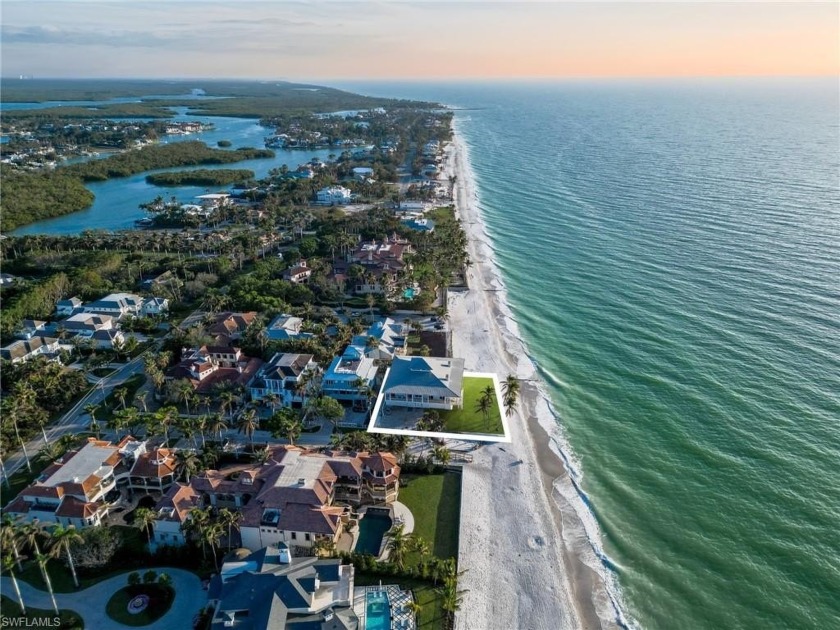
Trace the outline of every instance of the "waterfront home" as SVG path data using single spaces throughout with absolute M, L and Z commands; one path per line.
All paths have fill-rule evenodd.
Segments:
M 274 318 L 269 324 L 266 329 L 266 334 L 269 339 L 275 341 L 302 338 L 311 338 L 313 334 L 300 331 L 303 323 L 302 318 L 296 317 L 286 314 L 281 314 Z
M 342 355 L 333 359 L 322 380 L 322 390 L 323 394 L 341 401 L 347 401 L 356 403 L 367 402 L 369 398 L 369 389 L 372 389 L 376 376 L 378 368 L 375 360 L 366 356 L 364 346 L 355 346 L 351 344 L 345 350 Z
M 215 210 L 224 207 L 229 204 L 231 195 L 228 193 L 207 193 L 196 197 L 199 201 L 200 206 L 208 210 Z
M 401 222 L 411 229 L 417 231 L 429 233 L 433 232 L 435 228 L 435 222 L 426 218 L 416 218 L 418 219 L 405 220 Z
M 254 311 L 249 312 L 223 312 L 216 315 L 206 329 L 207 334 L 214 338 L 216 345 L 231 345 L 235 342 L 241 339 L 247 328 L 257 320 L 258 314 Z
M 126 293 L 113 293 L 93 302 L 87 304 L 83 306 L 83 310 L 87 313 L 109 315 L 118 320 L 126 315 L 139 316 L 143 303 L 144 299 L 136 294 Z
M 382 385 L 381 393 L 386 407 L 406 407 L 449 410 L 462 406 L 464 365 L 464 360 L 457 358 L 441 358 L 414 356 L 399 357 L 394 359 Z
M 254 550 L 282 542 L 302 550 L 311 549 L 318 540 L 338 541 L 348 517 L 348 508 L 334 504 L 338 502 L 354 506 L 373 503 L 392 503 L 398 499 L 400 470 L 395 456 L 390 453 L 375 453 L 313 452 L 291 446 L 274 446 L 265 464 L 238 470 L 234 476 L 215 470 L 208 470 L 190 479 L 187 492 L 181 484 L 174 485 L 157 505 L 159 516 L 155 524 L 155 541 L 173 544 L 171 537 L 175 521 L 183 523 L 192 507 L 228 508 L 241 512 L 240 534 L 243 547 Z M 169 537 L 165 541 L 158 538 L 158 530 Z
M 271 395 L 279 396 L 282 407 L 302 406 L 305 394 L 303 389 L 308 378 L 317 373 L 318 365 L 311 354 L 276 353 L 269 362 L 265 363 L 255 375 L 248 385 L 252 400 L 256 401 L 261 400 Z
M 56 303 L 56 315 L 59 317 L 72 315 L 80 310 L 83 303 L 78 297 L 71 297 L 71 298 L 59 300 Z
M 191 349 L 183 348 L 181 361 L 167 372 L 166 380 L 178 380 L 185 379 L 190 382 L 198 394 L 209 394 L 215 385 L 224 382 L 245 386 L 257 372 L 263 363 L 262 359 L 249 357 L 243 354 L 240 348 L 229 346 L 204 346 Z
M 39 356 L 44 356 L 49 360 L 58 360 L 58 354 L 60 350 L 58 339 L 45 336 L 32 336 L 31 338 L 15 341 L 8 345 L 0 349 L 0 357 L 13 363 L 24 363 Z
M 300 259 L 297 264 L 287 269 L 283 273 L 283 279 L 296 284 L 306 284 L 312 273 L 312 269 L 307 266 L 307 261 L 304 259 Z
M 345 205 L 351 202 L 352 194 L 350 190 L 341 186 L 330 186 L 322 189 L 316 192 L 316 204 L 329 206 L 338 205 Z
M 69 452 L 46 468 L 31 485 L 23 489 L 18 495 L 3 511 L 25 521 L 38 521 L 44 523 L 58 523 L 67 526 L 72 524 L 79 528 L 99 525 L 108 512 L 108 505 L 104 497 L 116 487 L 115 472 L 123 460 L 119 450 L 133 439 L 127 437 L 117 445 L 92 438 L 80 449 Z
M 214 576 L 210 583 L 208 597 L 213 612 L 209 627 L 213 630 L 229 628 L 267 629 L 272 628 L 334 630 L 354 630 L 360 626 L 358 617 L 353 609 L 354 593 L 354 566 L 342 564 L 341 559 L 320 559 L 312 557 L 295 558 L 287 545 L 280 543 L 259 550 L 242 557 L 233 556 L 223 564 L 219 575 Z

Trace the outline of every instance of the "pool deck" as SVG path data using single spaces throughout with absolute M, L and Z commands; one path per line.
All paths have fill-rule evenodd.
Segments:
M 412 596 L 410 592 L 404 591 L 396 584 L 389 585 L 357 587 L 354 594 L 353 608 L 359 619 L 359 630 L 366 630 L 366 601 L 367 593 L 386 592 L 389 601 L 391 620 L 391 630 L 416 630 L 416 621 L 414 615 L 406 605 L 412 601 Z

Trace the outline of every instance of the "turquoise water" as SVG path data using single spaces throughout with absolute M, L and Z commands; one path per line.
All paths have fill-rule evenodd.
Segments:
M 579 467 L 630 617 L 650 629 L 840 628 L 840 219 L 838 145 L 838 97 L 835 82 L 826 80 L 699 81 L 526 84 L 353 84 L 346 86 L 369 94 L 434 99 L 466 108 L 456 115 L 470 150 L 484 212 L 516 319 L 544 379 Z M 132 211 L 128 202 L 113 207 L 113 215 Z M 80 219 L 74 228 L 97 227 Z
M 366 613 L 365 628 L 368 630 L 390 630 L 390 606 L 387 594 L 382 590 L 377 592 L 368 592 L 366 595 Z
M 411 288 L 407 288 L 409 289 L 405 289 L 403 296 L 406 299 L 413 299 L 415 295 L 415 289 Z
M 481 202 L 516 319 L 543 376 L 583 476 L 583 484 L 601 528 L 606 552 L 614 563 L 626 611 L 644 628 L 840 628 L 840 202 L 838 198 L 838 92 L 834 80 L 710 80 L 701 81 L 470 85 L 354 85 L 364 93 L 436 99 L 467 108 L 457 114 L 476 172 Z
M 380 549 L 384 534 L 392 527 L 392 519 L 386 514 L 381 514 L 369 511 L 359 520 L 359 526 L 358 541 L 354 550 L 357 553 L 368 553 L 375 556 L 379 555 Z
M 248 160 L 231 164 L 206 165 L 154 170 L 123 178 L 88 184 L 88 188 L 95 194 L 95 200 L 91 207 L 83 211 L 27 225 L 10 233 L 14 235 L 45 233 L 52 234 L 74 234 L 86 229 L 100 229 L 113 230 L 133 227 L 134 220 L 147 216 L 138 205 L 150 201 L 158 195 L 168 198 L 174 195 L 182 202 L 191 203 L 197 195 L 204 194 L 208 189 L 204 187 L 160 187 L 149 184 L 145 181 L 146 174 L 180 170 L 241 168 L 254 171 L 257 178 L 266 177 L 270 170 L 285 165 L 293 169 L 298 165 L 315 157 L 325 160 L 335 151 L 329 149 L 307 150 L 275 150 L 275 158 Z M 264 136 L 271 135 L 272 131 L 259 125 L 257 120 L 243 118 L 194 116 L 187 114 L 187 108 L 177 108 L 173 121 L 196 121 L 213 124 L 214 128 L 197 134 L 164 136 L 163 141 L 172 142 L 199 140 L 215 148 L 219 140 L 230 140 L 232 144 L 231 150 L 242 147 L 264 148 Z M 5 108 L 27 104 L 3 104 Z

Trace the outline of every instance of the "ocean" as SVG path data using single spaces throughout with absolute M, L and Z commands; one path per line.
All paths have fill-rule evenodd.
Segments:
M 480 202 L 518 325 L 547 386 L 601 532 L 601 542 L 615 572 L 625 612 L 639 626 L 652 629 L 840 628 L 840 145 L 838 92 L 834 80 L 792 79 L 476 84 L 345 84 L 362 93 L 432 99 L 463 108 L 457 115 L 478 183 Z
M 619 588 L 625 615 L 641 627 L 652 629 L 840 628 L 840 126 L 837 82 L 823 79 L 710 80 L 511 83 L 332 83 L 365 94 L 440 101 L 459 108 L 456 115 L 477 180 L 481 206 L 515 318 L 552 399 L 568 450 L 601 531 L 600 539 Z M 80 214 L 54 220 L 25 230 L 71 232 L 93 226 Z M 118 224 L 140 216 L 135 205 L 148 199 L 124 193 Z

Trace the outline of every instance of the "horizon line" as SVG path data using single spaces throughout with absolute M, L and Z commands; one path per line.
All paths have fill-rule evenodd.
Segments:
M 210 81 L 257 82 L 262 83 L 276 81 L 291 83 L 310 84 L 317 82 L 393 82 L 416 83 L 441 82 L 514 82 L 537 81 L 576 81 L 599 80 L 615 81 L 632 80 L 681 80 L 704 79 L 778 79 L 839 78 L 840 74 L 826 73 L 814 73 L 812 74 L 707 74 L 685 75 L 536 75 L 524 76 L 466 77 L 333 77 L 308 79 L 280 77 L 217 77 L 201 75 L 191 76 L 121 76 L 31 76 L 18 74 L 7 76 L 0 75 L 0 80 L 9 81 L 55 80 L 76 81 L 90 80 L 113 81 Z

